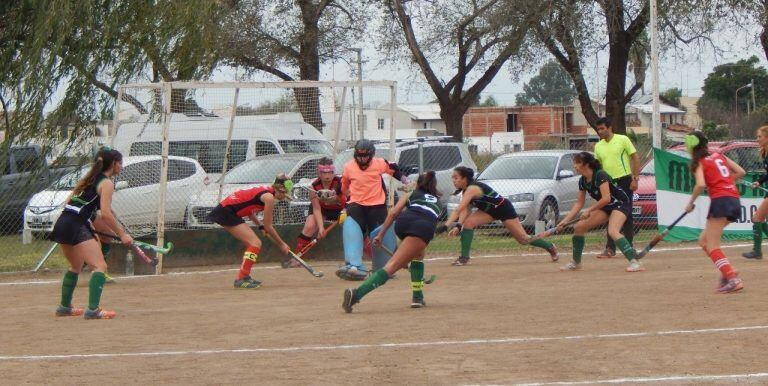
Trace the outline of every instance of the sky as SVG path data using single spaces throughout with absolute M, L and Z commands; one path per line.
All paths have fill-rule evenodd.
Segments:
M 684 96 L 701 96 L 705 78 L 717 65 L 748 58 L 753 55 L 759 57 L 761 66 L 768 67 L 764 52 L 755 37 L 726 35 L 717 35 L 713 42 L 724 51 L 717 54 L 709 50 L 700 53 L 682 52 L 668 52 L 660 56 L 660 91 L 675 87 L 682 89 Z M 390 64 L 382 64 L 375 48 L 371 45 L 363 46 L 363 80 L 393 80 L 398 82 L 397 99 L 399 103 L 426 103 L 434 100 L 434 95 L 418 69 L 397 68 Z M 531 68 L 516 79 L 510 73 L 510 68 L 504 67 L 482 94 L 483 99 L 490 95 L 494 97 L 500 105 L 514 105 L 516 94 L 522 92 L 524 84 L 538 72 L 538 67 Z M 597 56 L 586 59 L 583 66 L 591 97 L 596 98 L 599 84 L 599 95 L 604 94 L 608 58 L 606 51 Z M 321 68 L 321 80 L 356 80 L 354 70 L 356 63 L 338 62 L 324 64 Z M 214 74 L 213 80 L 224 81 L 231 81 L 237 77 L 237 70 L 225 69 Z M 249 78 L 253 81 L 276 81 L 276 79 L 266 75 Z M 645 94 L 651 93 L 651 78 L 649 70 L 646 76 Z M 627 90 L 634 84 L 632 77 L 627 83 Z M 752 35 L 757 35 L 757 29 Z

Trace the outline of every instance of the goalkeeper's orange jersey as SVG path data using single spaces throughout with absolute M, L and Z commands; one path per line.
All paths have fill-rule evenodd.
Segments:
M 369 165 L 365 170 L 361 170 L 354 158 L 345 164 L 342 177 L 342 191 L 349 191 L 349 202 L 365 206 L 383 205 L 386 201 L 386 197 L 382 181 L 381 175 L 386 173 L 392 175 L 396 172 L 384 158 L 372 158 Z

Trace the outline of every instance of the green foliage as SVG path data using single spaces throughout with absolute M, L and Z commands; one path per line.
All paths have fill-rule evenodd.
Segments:
M 730 135 L 727 125 L 718 125 L 712 121 L 706 121 L 703 123 L 702 130 L 703 134 L 711 141 L 715 141 L 724 140 L 728 139 Z
M 479 104 L 479 106 L 484 107 L 494 107 L 498 106 L 498 103 L 495 98 L 492 95 L 488 95 L 483 102 Z
M 664 99 L 673 106 L 680 108 L 681 104 L 682 90 L 678 88 L 672 88 L 664 91 L 660 93 L 660 97 Z
M 715 67 L 705 80 L 703 88 L 704 94 L 699 103 L 716 102 L 721 109 L 733 111 L 736 99 L 735 93 L 737 89 L 754 81 L 756 97 L 756 103 L 758 107 L 768 104 L 768 71 L 764 68 L 759 66 L 759 60 L 755 55 L 747 59 L 740 60 L 734 63 L 727 63 Z M 738 112 L 746 112 L 747 100 L 751 101 L 751 89 L 744 88 L 739 91 L 738 106 Z
M 544 140 L 540 142 L 539 143 L 538 150 L 543 150 L 564 149 L 565 147 L 561 140 L 554 138 L 549 138 L 549 137 Z
M 553 61 L 548 61 L 539 71 L 538 75 L 532 78 L 524 87 L 524 92 L 516 95 L 516 105 L 567 105 L 571 104 L 576 93 L 572 80 L 569 76 L 557 62 Z

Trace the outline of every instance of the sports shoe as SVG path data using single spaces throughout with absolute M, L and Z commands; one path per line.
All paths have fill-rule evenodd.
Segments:
M 560 268 L 561 271 L 578 271 L 582 270 L 582 268 L 581 264 L 578 264 L 573 261 L 561 267 Z
M 112 277 L 108 274 L 105 272 L 104 271 L 105 280 L 105 284 L 114 284 L 116 283 L 113 277 Z
M 725 284 L 717 289 L 716 292 L 723 294 L 728 293 L 732 293 L 737 292 L 743 289 L 743 280 L 737 277 L 734 277 L 726 282 Z
M 357 267 L 352 266 L 345 271 L 341 277 L 342 279 L 350 281 L 362 281 L 366 279 L 368 275 L 368 271 L 358 269 Z
M 355 297 L 356 288 L 349 288 L 344 291 L 342 307 L 346 313 L 351 313 L 353 305 L 357 304 L 360 301 Z
M 716 291 L 720 289 L 720 288 L 724 286 L 728 283 L 728 279 L 722 276 L 720 276 L 718 283 L 718 284 L 715 288 Z
M 752 251 L 747 252 L 743 253 L 742 254 L 743 257 L 749 259 L 754 259 L 758 260 L 762 259 L 762 254 L 761 252 L 752 250 Z
M 628 267 L 626 268 L 626 272 L 640 272 L 645 270 L 645 269 L 639 261 L 635 259 L 633 259 L 630 263 Z
M 616 252 L 606 248 L 604 251 L 597 255 L 596 254 L 596 258 L 602 259 L 603 258 L 612 258 L 616 256 Z
M 234 281 L 234 288 L 239 289 L 256 289 L 260 287 L 262 283 L 253 279 L 249 276 L 247 276 L 242 279 L 238 279 Z
M 452 266 L 459 266 L 470 265 L 470 257 L 465 257 L 461 256 L 455 260 L 452 264 Z
M 93 319 L 111 319 L 116 317 L 116 312 L 112 311 L 103 310 L 100 308 L 93 310 L 87 309 L 84 314 L 84 318 L 88 320 Z
M 425 302 L 423 297 L 415 297 L 415 295 L 412 299 L 411 308 L 421 308 L 426 306 L 426 302 Z
M 546 249 L 547 251 L 548 252 L 549 252 L 551 259 L 552 262 L 557 262 L 559 259 L 559 255 L 558 255 L 556 246 L 553 243 L 551 247 Z
M 83 314 L 84 313 L 84 309 L 75 307 L 74 306 L 66 307 L 59 305 L 56 310 L 55 315 L 59 317 L 70 316 L 78 316 Z

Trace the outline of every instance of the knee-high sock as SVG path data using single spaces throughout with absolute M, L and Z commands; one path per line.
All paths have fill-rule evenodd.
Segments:
M 736 271 L 731 265 L 729 261 L 725 256 L 723 252 L 719 248 L 710 252 L 709 255 L 711 259 L 715 265 L 721 272 L 723 277 L 730 280 L 736 276 Z
M 630 261 L 636 258 L 636 252 L 629 242 L 625 237 L 621 237 L 615 241 L 615 242 L 618 247 L 622 252 L 629 262 Z
M 762 237 L 763 229 L 763 224 L 765 223 L 755 222 L 757 223 L 753 223 L 753 250 L 758 253 L 761 252 Z
M 72 301 L 73 293 L 76 287 L 78 279 L 78 274 L 71 271 L 67 270 L 64 276 L 62 284 L 61 297 L 61 306 L 67 307 L 71 307 Z
M 578 236 L 574 235 L 572 238 L 573 252 L 573 260 L 576 264 L 580 264 L 583 251 L 585 244 L 585 236 Z
M 545 250 L 549 250 L 553 245 L 550 241 L 543 239 L 537 239 L 530 243 L 530 245 L 545 249 Z
M 247 248 L 244 254 L 241 266 L 237 276 L 237 280 L 241 280 L 250 275 L 253 264 L 255 264 L 258 258 L 258 255 L 261 248 L 252 246 Z
M 464 229 L 460 232 L 461 248 L 461 252 L 460 256 L 463 257 L 469 258 L 470 256 L 471 245 L 473 240 L 474 229 Z
M 311 243 L 312 239 L 311 237 L 307 236 L 302 233 L 298 236 L 295 249 L 296 253 L 298 253 L 305 247 L 309 244 Z
M 374 248 L 372 270 L 377 270 L 383 268 L 390 259 L 390 255 L 381 248 Z M 396 242 L 396 237 L 394 233 L 394 225 L 386 231 L 382 240 L 382 245 L 389 249 L 390 251 L 394 251 L 397 247 Z M 381 230 L 380 226 L 372 230 L 370 237 L 375 238 Z
M 415 298 L 423 298 L 424 274 L 424 262 L 415 260 L 410 262 L 410 266 L 411 286 L 414 299 Z
M 762 230 L 764 235 L 768 236 L 768 222 L 765 222 L 765 221 L 761 223 L 762 225 Z
M 355 294 L 356 299 L 359 300 L 363 298 L 367 294 L 388 281 L 389 277 L 388 273 L 383 269 L 379 269 L 371 275 L 356 289 Z
M 99 306 L 104 284 L 106 280 L 104 273 L 100 272 L 93 272 L 89 281 L 89 301 L 88 308 L 91 310 L 96 310 Z
M 363 232 L 359 224 L 350 216 L 348 216 L 342 225 L 344 256 L 346 264 L 357 267 L 359 270 L 366 271 L 362 258 L 363 254 L 363 243 L 364 237 Z

